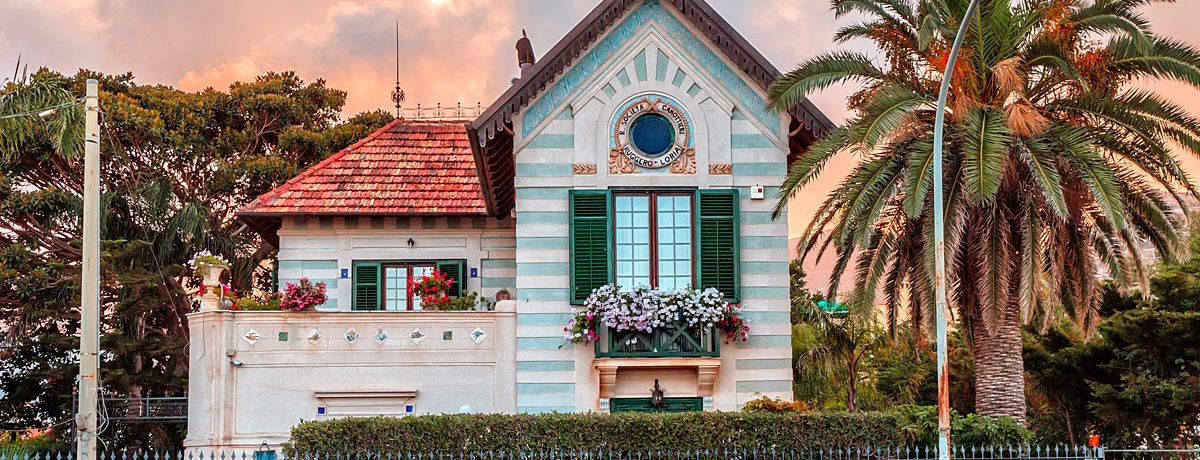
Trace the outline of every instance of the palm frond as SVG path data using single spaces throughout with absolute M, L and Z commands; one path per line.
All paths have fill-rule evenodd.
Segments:
M 848 142 L 848 130 L 842 126 L 832 130 L 823 138 L 814 144 L 801 156 L 800 160 L 790 167 L 789 171 L 778 193 L 775 206 L 772 211 L 772 218 L 778 218 L 787 207 L 788 202 L 802 189 L 819 176 L 824 167 L 834 156 L 845 148 Z
M 769 108 L 781 112 L 795 106 L 804 100 L 806 96 L 812 92 L 823 89 L 837 83 L 878 81 L 885 79 L 886 73 L 880 69 L 864 54 L 848 52 L 833 52 L 813 58 L 801 64 L 795 69 L 782 76 L 772 84 L 768 90 Z
M 966 180 L 971 198 L 978 202 L 989 202 L 993 200 L 1000 187 L 1008 152 L 1008 144 L 1011 139 L 1009 132 L 1004 123 L 1004 116 L 994 109 L 976 108 L 967 115 L 962 126 L 962 133 L 964 148 L 963 166 Z

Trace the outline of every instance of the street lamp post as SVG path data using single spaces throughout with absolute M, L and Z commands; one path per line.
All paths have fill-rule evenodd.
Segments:
M 966 13 L 959 26 L 943 75 L 935 118 L 933 156 L 934 182 L 933 211 L 934 224 L 935 268 L 934 284 L 936 299 L 936 328 L 938 384 L 938 452 L 940 460 L 949 460 L 950 415 L 949 410 L 949 378 L 947 364 L 947 316 L 943 186 L 943 145 L 945 126 L 945 113 L 949 91 L 957 58 L 969 23 L 979 4 L 979 0 L 971 0 Z

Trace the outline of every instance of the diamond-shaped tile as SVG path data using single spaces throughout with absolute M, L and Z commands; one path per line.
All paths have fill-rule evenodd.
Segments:
M 360 338 L 360 334 L 353 328 L 349 328 L 351 329 L 346 330 L 344 334 L 346 341 L 350 343 L 354 343 Z
M 409 337 L 414 344 L 418 344 L 425 338 L 425 334 L 418 328 L 410 332 Z
M 322 335 L 319 330 L 314 328 L 307 334 L 306 339 L 310 344 L 315 345 L 322 339 Z
M 388 338 L 387 332 L 383 328 L 379 328 L 374 336 L 376 341 L 381 344 L 385 343 Z
M 469 333 L 470 338 L 477 344 L 481 343 L 487 337 L 487 333 L 483 330 L 478 327 Z
M 251 346 L 254 346 L 260 339 L 261 341 L 261 336 L 255 329 L 251 328 L 243 335 L 243 339 Z

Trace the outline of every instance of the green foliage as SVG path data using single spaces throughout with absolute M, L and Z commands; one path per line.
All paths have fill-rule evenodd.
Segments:
M 445 301 L 439 303 L 437 309 L 441 311 L 465 311 L 475 309 L 479 302 L 479 296 L 477 292 L 469 291 L 458 297 L 452 297 Z
M 951 441 L 957 445 L 1006 446 L 1027 444 L 1034 439 L 1032 433 L 1012 417 L 991 418 L 970 414 L 963 416 L 951 410 Z M 938 440 L 937 427 L 937 411 L 936 406 L 899 405 L 889 411 L 902 419 L 901 431 L 919 445 L 936 445 Z
M 72 447 L 68 443 L 57 440 L 51 436 L 46 434 L 7 441 L 0 441 L 0 458 L 5 458 L 6 454 L 9 459 L 20 458 L 27 454 L 32 455 L 38 453 L 43 453 L 68 450 Z
M 1041 336 L 1027 334 L 1024 353 L 1032 386 L 1031 397 L 1035 432 L 1044 441 L 1080 441 L 1089 433 L 1099 434 L 1108 445 L 1162 445 L 1200 441 L 1200 308 L 1200 291 L 1196 288 L 1200 273 L 1200 258 L 1194 257 L 1187 262 L 1161 265 L 1150 281 L 1152 301 L 1123 296 L 1111 288 L 1104 293 L 1101 310 L 1113 314 L 1098 325 L 1096 334 L 1088 340 L 1070 325 L 1057 325 Z M 1200 243 L 1200 232 L 1194 225 L 1190 240 L 1193 251 Z
M 291 440 L 283 449 L 288 456 L 305 452 L 378 452 L 543 449 L 561 450 L 606 448 L 618 451 L 662 449 L 689 449 L 750 447 L 761 448 L 821 448 L 860 445 L 896 445 L 911 441 L 899 429 L 901 418 L 894 415 L 875 413 L 744 413 L 694 412 L 671 414 L 648 414 L 642 413 L 600 414 L 444 415 L 435 416 L 352 418 L 301 423 L 292 429 Z
M 1089 331 L 1098 319 L 1095 302 L 1102 289 L 1096 273 L 1107 271 L 1121 290 L 1146 283 L 1149 272 L 1139 259 L 1142 240 L 1151 243 L 1162 258 L 1173 261 L 1184 253 L 1179 243 L 1184 220 L 1171 203 L 1199 196 L 1180 164 L 1180 155 L 1200 155 L 1200 120 L 1167 98 L 1126 85 L 1138 79 L 1175 81 L 1200 89 L 1200 49 L 1154 33 L 1138 10 L 1151 1 L 1103 2 L 1032 0 L 1019 2 L 987 1 L 967 19 L 966 38 L 950 85 L 942 166 L 947 273 L 941 274 L 950 286 L 950 308 L 956 309 L 964 330 L 997 338 L 975 342 L 984 358 L 973 363 L 990 388 L 1011 388 L 1012 394 L 983 395 L 980 412 L 1025 417 L 1022 375 L 1012 369 L 1022 320 L 1046 326 L 1066 315 Z M 848 269 L 856 276 L 849 304 L 884 305 L 887 330 L 896 330 L 897 310 L 908 310 L 914 331 L 928 333 L 935 300 L 929 281 L 935 278 L 935 249 L 932 208 L 934 114 L 949 49 L 969 2 L 848 0 L 832 4 L 837 16 L 853 15 L 856 22 L 839 31 L 835 40 L 866 39 L 879 49 L 876 53 L 829 52 L 808 60 L 775 81 L 767 95 L 773 109 L 783 112 L 824 88 L 847 83 L 858 89 L 847 101 L 855 116 L 804 152 L 783 181 L 774 210 L 778 213 L 837 156 L 855 155 L 856 166 L 831 192 L 802 235 L 800 257 L 834 257 L 829 297 L 837 298 L 840 279 Z M 1181 290 L 1200 290 L 1180 279 Z
M 102 183 L 102 348 L 103 391 L 110 396 L 176 396 L 186 392 L 188 329 L 185 316 L 195 308 L 191 297 L 201 280 L 186 264 L 191 256 L 205 249 L 231 262 L 231 286 L 243 293 L 266 290 L 272 278 L 262 261 L 273 256 L 275 251 L 233 219 L 235 210 L 391 118 L 383 113 L 364 114 L 342 123 L 338 121 L 345 94 L 320 82 L 304 82 L 292 72 L 268 73 L 250 82 L 235 83 L 226 90 L 180 91 L 166 86 L 136 84 L 132 75 L 105 75 L 85 70 L 70 76 L 44 69 L 0 89 L 0 114 L 38 108 L 57 100 L 82 98 L 86 78 L 100 80 Z M 0 123 L 0 318 L 0 335 L 13 343 L 0 358 L 0 429 L 36 428 L 70 417 L 78 326 L 82 160 L 72 139 L 81 139 L 82 118 L 65 111 L 43 121 Z M 109 443 L 135 442 L 148 447 L 175 448 L 182 436 L 175 427 L 160 424 L 114 425 L 106 434 Z
M 802 401 L 787 401 L 780 398 L 771 398 L 763 395 L 762 397 L 748 401 L 742 408 L 742 412 L 749 413 L 778 413 L 801 412 L 808 412 L 810 408 Z
M 274 295 L 265 298 L 261 298 L 252 296 L 241 297 L 236 300 L 235 304 L 235 308 L 240 311 L 277 311 L 281 310 L 281 297 Z
M 936 404 L 936 364 L 934 347 L 905 324 L 896 325 L 889 336 L 880 326 L 863 319 L 864 311 L 848 311 L 844 316 L 828 314 L 817 307 L 824 298 L 808 291 L 800 260 L 794 260 L 790 263 L 792 312 L 793 397 L 811 407 L 825 410 L 848 409 L 849 393 L 856 396 L 856 408 L 866 410 L 888 410 L 898 404 Z M 961 333 L 952 330 L 949 335 L 949 348 L 951 384 L 951 406 L 964 413 L 974 412 L 973 362 L 970 349 Z M 872 342 L 855 345 L 864 347 L 857 355 L 857 362 L 854 368 L 857 379 L 853 392 L 849 387 L 851 370 L 846 354 L 831 354 L 831 347 L 838 342 L 830 334 L 834 331 L 826 326 L 835 326 L 848 331 L 856 328 L 861 338 L 872 337 Z M 812 359 L 824 354 L 819 361 Z

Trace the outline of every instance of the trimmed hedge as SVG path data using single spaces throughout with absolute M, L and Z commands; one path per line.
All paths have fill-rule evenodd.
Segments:
M 444 415 L 395 418 L 383 417 L 340 419 L 301 423 L 292 429 L 291 439 L 283 448 L 289 457 L 309 452 L 372 453 L 385 452 L 568 449 L 606 449 L 616 451 L 722 448 L 730 447 L 794 449 L 870 445 L 880 446 L 904 444 L 915 440 L 910 431 L 902 429 L 903 417 L 891 414 L 874 413 L 763 413 L 696 412 L 672 414 L 598 414 Z

